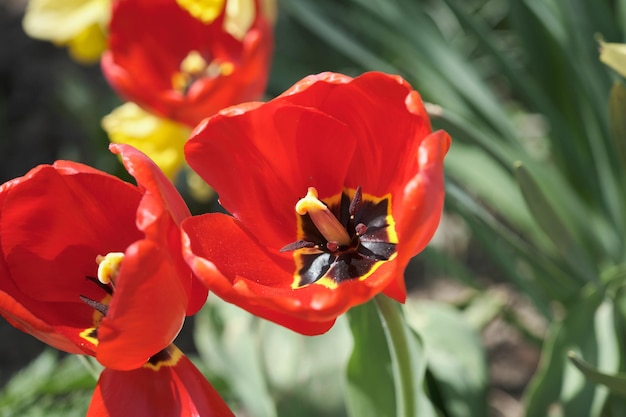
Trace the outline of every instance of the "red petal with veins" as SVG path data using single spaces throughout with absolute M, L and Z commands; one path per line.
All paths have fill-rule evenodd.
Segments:
M 9 310 L 1 313 L 8 318 L 17 315 L 22 322 L 20 328 L 29 332 L 29 325 L 35 329 L 42 329 L 43 322 L 85 349 L 87 353 L 93 353 L 93 347 L 78 335 L 86 328 L 92 327 L 94 310 L 79 299 L 80 295 L 99 301 L 106 295 L 102 289 L 85 278 L 97 273 L 96 255 L 122 250 L 142 235 L 134 226 L 135 212 L 141 195 L 136 188 L 112 176 L 75 163 L 65 162 L 54 166 L 39 166 L 23 176 L 0 187 L 0 242 L 4 267 L 0 279 L 0 289 L 15 301 L 6 303 L 7 308 L 20 306 L 21 312 Z M 71 351 L 76 350 L 54 344 L 54 346 Z
M 294 265 L 291 254 L 277 254 L 269 253 L 252 239 L 237 219 L 221 214 L 208 214 L 192 217 L 183 222 L 183 231 L 186 236 L 184 249 L 189 265 L 211 290 L 228 302 L 238 305 L 254 314 L 275 322 L 304 334 L 321 334 L 331 327 L 336 317 L 355 305 L 366 301 L 380 291 L 380 286 L 387 282 L 393 273 L 392 262 L 384 263 L 374 276 L 362 282 L 356 280 L 342 283 L 338 289 L 334 290 L 315 284 L 295 290 L 291 289 Z M 225 237 L 218 240 L 214 236 Z
M 87 413 L 88 417 L 234 417 L 234 415 L 220 396 L 188 358 L 181 354 L 175 364 L 163 364 L 157 369 L 145 367 L 129 371 L 120 371 L 105 369 L 102 373 L 98 382 Z
M 137 210 L 137 227 L 145 233 L 147 238 L 155 240 L 164 246 L 170 248 L 170 261 L 174 263 L 177 270 L 176 274 L 185 287 L 188 300 L 187 315 L 195 314 L 204 304 L 209 291 L 192 275 L 181 254 L 181 239 L 179 226 L 182 221 L 191 215 L 186 204 L 174 186 L 165 176 L 155 163 L 147 158 L 143 153 L 128 145 L 113 144 L 109 146 L 113 153 L 120 154 L 125 167 L 130 174 L 134 177 L 144 194 Z
M 114 2 L 108 34 L 108 50 L 103 54 L 101 63 L 104 75 L 120 95 L 163 117 L 194 126 L 203 119 L 232 104 L 258 99 L 265 90 L 273 47 L 272 26 L 261 13 L 241 42 L 223 30 L 223 16 L 208 25 L 194 18 L 174 1 L 164 0 L 119 0 Z M 215 77 L 204 77 L 193 83 L 186 95 L 173 89 L 172 78 L 179 70 L 181 62 L 193 50 L 222 61 L 231 62 L 234 66 L 232 73 Z
M 374 72 L 370 72 L 353 79 L 331 73 L 325 73 L 306 78 L 306 88 L 293 89 L 281 95 L 280 99 L 299 105 L 313 107 L 345 123 L 358 141 L 345 186 L 352 188 L 361 187 L 367 193 L 380 196 L 386 194 L 415 175 L 417 168 L 415 155 L 422 139 L 431 133 L 430 122 L 417 93 L 402 78 Z M 410 98 L 413 104 L 411 112 L 407 111 L 407 102 Z
M 275 106 L 245 107 L 251 111 L 240 112 L 228 110 L 200 125 L 192 135 L 185 148 L 188 163 L 219 195 L 220 203 L 246 226 L 252 235 L 264 245 L 277 250 L 296 239 L 295 203 L 306 194 L 308 187 L 315 186 L 321 199 L 341 193 L 348 168 L 356 143 L 355 138 L 343 123 L 314 109 L 278 102 Z
M 186 289 L 181 280 L 177 279 L 177 273 L 168 248 L 146 239 L 138 242 L 129 247 L 116 280 L 116 287 L 106 316 L 102 319 L 98 332 L 99 343 L 96 358 L 106 367 L 121 370 L 134 369 L 140 367 L 154 354 L 170 344 L 179 332 L 185 316 L 186 302 Z
M 121 154 L 131 173 L 137 176 L 139 188 L 124 182 L 115 177 L 80 164 L 61 161 L 52 166 L 39 166 L 23 177 L 0 186 L 0 314 L 17 327 L 63 350 L 95 355 L 107 366 L 118 369 L 128 369 L 142 366 L 148 358 L 168 346 L 177 334 L 188 309 L 197 310 L 206 298 L 206 289 L 195 292 L 193 287 L 199 288 L 181 254 L 181 236 L 177 223 L 190 214 L 181 198 L 159 170 L 146 156 L 127 146 L 112 147 Z M 98 330 L 99 346 L 80 336 L 81 332 L 97 324 L 95 310 L 80 299 L 80 295 L 97 302 L 108 303 L 106 291 L 87 278 L 97 276 L 96 257 L 111 252 L 126 252 L 107 314 Z

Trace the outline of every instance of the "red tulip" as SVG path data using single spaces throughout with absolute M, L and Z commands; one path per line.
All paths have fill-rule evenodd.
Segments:
M 118 371 L 106 369 L 102 372 L 88 410 L 87 417 L 120 417 L 124 416 L 143 417 L 171 417 L 175 416 L 196 417 L 235 417 L 220 396 L 193 364 L 176 347 L 172 346 L 161 353 L 159 358 L 139 369 L 127 371 Z
M 233 35 L 225 25 L 226 13 L 226 1 L 215 19 L 204 19 L 179 5 L 190 2 L 167 0 L 116 0 L 113 5 L 109 29 L 108 48 L 102 56 L 102 69 L 108 81 L 121 96 L 136 103 L 148 111 L 162 117 L 193 126 L 204 118 L 223 108 L 240 102 L 259 99 L 265 90 L 273 46 L 272 26 L 262 9 L 259 0 L 254 0 L 254 17 L 251 25 L 241 37 Z M 210 5 L 201 6 L 193 4 L 198 7 L 206 7 L 212 10 Z
M 219 194 L 220 202 L 231 215 L 214 213 L 186 219 L 183 223 L 184 251 L 189 265 L 211 290 L 227 301 L 237 304 L 253 313 L 305 334 L 321 333 L 331 327 L 337 316 L 381 292 L 401 302 L 405 300 L 404 270 L 409 260 L 427 245 L 439 223 L 444 200 L 443 159 L 450 145 L 450 137 L 441 130 L 433 133 L 420 97 L 402 78 L 379 73 L 368 73 L 354 79 L 340 74 L 326 73 L 303 79 L 282 95 L 266 103 L 249 103 L 229 108 L 206 120 L 196 128 L 185 148 L 188 164 Z
M 82 164 L 64 161 L 37 167 L 25 175 L 0 186 L 0 314 L 16 327 L 61 350 L 95 356 L 107 369 L 101 378 L 143 381 L 149 373 L 155 384 L 171 384 L 177 391 L 168 397 L 163 391 L 159 402 L 180 403 L 178 380 L 186 381 L 189 390 L 207 389 L 208 382 L 203 378 L 193 377 L 186 359 L 167 362 L 167 371 L 151 372 L 149 365 L 164 363 L 163 356 L 176 349 L 170 345 L 180 330 L 185 316 L 196 312 L 204 303 L 208 292 L 194 277 L 182 258 L 180 223 L 191 214 L 176 189 L 146 156 L 126 145 L 111 145 L 112 152 L 120 154 L 128 171 L 138 181 L 136 186 Z M 143 385 L 116 387 L 101 383 L 97 390 L 103 398 L 100 405 L 110 408 L 111 400 L 121 388 L 130 392 L 143 391 Z M 178 379 L 170 379 L 171 373 L 180 374 Z M 157 415 L 148 410 L 142 415 Z M 97 413 L 89 415 L 122 415 Z

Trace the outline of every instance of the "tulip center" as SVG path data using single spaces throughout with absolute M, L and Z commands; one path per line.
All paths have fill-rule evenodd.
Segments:
M 198 80 L 204 78 L 216 78 L 220 76 L 227 76 L 233 73 L 234 67 L 233 63 L 217 59 L 209 60 L 198 51 L 192 49 L 181 62 L 179 67 L 179 71 L 172 76 L 172 85 L 174 89 L 183 94 L 186 94 L 193 83 Z
M 118 252 L 111 252 L 103 256 L 99 254 L 96 258 L 96 262 L 98 266 L 97 273 L 97 278 L 88 276 L 86 278 L 97 285 L 104 290 L 105 294 L 100 301 L 81 295 L 79 297 L 83 302 L 95 310 L 93 318 L 93 327 L 87 328 L 79 335 L 94 345 L 98 345 L 97 332 L 100 321 L 108 312 L 108 304 L 115 288 L 115 281 L 118 275 L 124 257 L 124 253 Z
M 397 236 L 391 210 L 391 196 L 387 195 L 380 198 L 362 193 L 360 186 L 355 190 L 347 189 L 343 192 L 324 201 L 320 200 L 316 189 L 310 186 L 306 196 L 298 201 L 295 206 L 298 222 L 298 240 L 282 248 L 281 252 L 292 251 L 296 265 L 292 289 L 315 283 L 334 288 L 343 281 L 356 279 L 364 280 L 385 262 L 393 259 L 396 255 Z

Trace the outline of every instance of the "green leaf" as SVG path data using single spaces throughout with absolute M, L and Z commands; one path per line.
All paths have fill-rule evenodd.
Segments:
M 526 413 L 527 417 L 564 415 L 571 416 L 600 417 L 608 397 L 608 389 L 598 386 L 585 378 L 567 358 L 571 350 L 594 362 L 604 372 L 615 372 L 619 369 L 620 351 L 614 321 L 614 306 L 612 302 L 603 298 L 603 293 L 588 287 L 579 299 L 572 303 L 572 307 L 561 322 L 554 322 L 548 332 L 542 354 L 540 365 L 525 395 Z M 555 410 L 561 410 L 562 414 L 558 414 Z
M 533 216 L 548 237 L 550 238 L 565 260 L 572 266 L 573 270 L 579 272 L 582 278 L 587 281 L 593 281 L 597 280 L 597 276 L 596 269 L 591 261 L 575 239 L 573 234 L 562 221 L 561 217 L 558 215 L 553 206 L 539 186 L 537 182 L 521 163 L 517 163 L 515 167 L 515 174 L 525 200 Z
M 586 362 L 573 352 L 569 352 L 568 357 L 576 367 L 588 378 L 595 383 L 603 385 L 609 388 L 612 392 L 624 397 L 626 397 L 626 374 L 622 373 L 613 374 L 609 374 L 602 372 L 597 368 Z
M 626 166 L 626 86 L 620 81 L 615 81 L 611 90 L 609 98 L 609 119 L 612 139 L 614 148 L 623 166 Z
M 195 317 L 194 339 L 202 360 L 211 372 L 226 381 L 235 398 L 240 400 L 246 414 L 253 417 L 276 417 L 277 413 L 268 386 L 264 373 L 261 349 L 259 347 L 259 328 L 260 320 L 235 306 L 221 301 L 212 296 L 207 304 Z
M 442 398 L 441 402 L 447 416 L 453 417 L 476 416 L 483 416 L 488 414 L 486 397 L 487 379 L 487 369 L 485 355 L 479 335 L 464 318 L 463 314 L 450 305 L 424 300 L 409 300 L 404 309 L 407 322 L 422 338 L 428 362 L 428 368 L 434 377 L 434 381 Z
M 381 294 L 371 302 L 352 309 L 347 313 L 354 337 L 354 351 L 349 363 L 347 401 L 349 415 L 353 417 L 436 417 L 437 413 L 425 391 L 426 358 L 421 340 L 417 334 L 406 324 L 399 303 Z
M 350 417 L 396 417 L 395 393 L 391 359 L 384 330 L 374 304 L 370 302 L 350 309 L 347 314 L 354 341 L 353 351 L 348 363 L 347 372 L 347 387 L 346 404 Z

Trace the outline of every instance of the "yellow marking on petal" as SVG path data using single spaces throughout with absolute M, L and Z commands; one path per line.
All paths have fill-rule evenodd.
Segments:
M 124 253 L 118 252 L 111 252 L 104 256 L 100 255 L 96 256 L 96 262 L 98 266 L 97 278 L 101 283 L 114 285 L 117 276 L 122 262 L 124 258 Z
M 98 339 L 93 335 L 97 334 L 97 327 L 90 327 L 92 328 L 88 328 L 83 331 L 79 333 L 79 336 L 93 345 L 96 346 L 98 345 Z
M 388 260 L 384 260 L 378 261 L 374 263 L 369 271 L 358 278 L 358 281 L 364 281 L 374 273 L 381 265 L 385 263 L 394 260 L 398 253 L 393 253 Z M 321 285 L 325 287 L 330 289 L 334 289 L 338 287 L 339 283 L 336 282 L 328 276 L 325 276 L 312 284 Z
M 151 358 L 150 361 L 143 365 L 143 368 L 150 369 L 154 371 L 158 371 L 162 367 L 171 367 L 175 366 L 178 362 L 184 355 L 182 351 L 172 344 L 162 351 L 158 353 L 155 357 Z M 160 358 L 154 363 L 150 362 L 157 356 Z
M 323 202 L 318 199 L 318 191 L 313 187 L 309 187 L 307 195 L 296 203 L 295 209 L 296 213 L 302 216 L 308 214 L 318 230 L 328 242 L 335 242 L 341 245 L 349 245 L 352 240 L 345 228 Z
M 309 187 L 307 195 L 296 204 L 296 213 L 299 214 L 297 221 L 297 240 L 305 239 L 303 227 L 302 215 L 307 213 L 310 207 L 319 208 L 323 205 L 327 209 L 328 206 L 334 207 L 340 204 L 343 193 L 352 201 L 357 189 L 352 189 L 344 188 L 343 192 L 325 200 L 327 204 L 318 200 L 317 190 L 313 187 Z M 362 201 L 367 201 L 377 205 L 384 200 L 387 200 L 387 212 L 385 218 L 387 224 L 386 229 L 388 239 L 387 243 L 398 244 L 399 240 L 396 230 L 396 223 L 392 214 L 392 197 L 390 193 L 380 197 L 365 193 L 362 193 Z M 315 248 L 302 248 L 295 251 L 293 255 L 295 266 L 295 271 L 294 278 L 291 285 L 291 289 L 298 289 L 312 284 L 300 285 L 302 276 L 297 271 L 301 271 L 304 266 L 302 255 L 311 255 L 324 253 L 322 250 Z M 364 281 L 369 277 L 384 263 L 394 260 L 397 255 L 397 251 L 386 260 L 381 260 L 374 263 L 368 272 L 358 277 L 358 281 Z M 336 289 L 340 284 L 330 277 L 327 272 L 323 277 L 312 283 L 323 286 L 332 290 Z
M 220 14 L 224 7 L 224 0 L 176 0 L 177 4 L 186 11 L 193 17 L 205 24 L 211 24 Z

